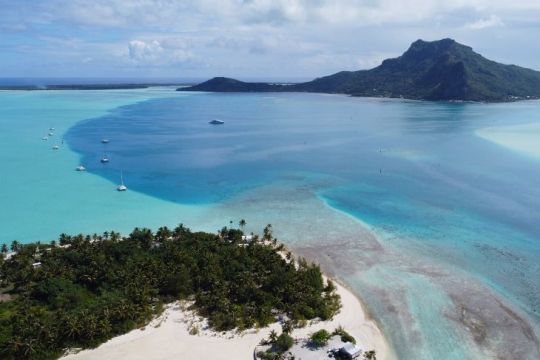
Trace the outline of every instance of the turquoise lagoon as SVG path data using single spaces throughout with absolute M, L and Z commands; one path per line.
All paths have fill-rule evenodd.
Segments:
M 258 231 L 267 223 L 272 223 L 278 237 L 297 252 L 321 263 L 325 270 L 339 277 L 361 296 L 368 310 L 379 323 L 399 359 L 539 358 L 540 310 L 540 162 L 537 158 L 476 136 L 480 129 L 520 124 L 538 124 L 539 101 L 500 104 L 436 103 L 397 100 L 369 99 L 317 94 L 239 94 L 179 93 L 168 87 L 139 90 L 0 92 L 0 157 L 3 166 L 0 181 L 2 242 L 50 241 L 61 233 L 98 232 L 113 229 L 125 232 L 136 226 L 173 226 L 181 221 L 193 228 L 212 231 L 245 217 L 249 231 Z M 122 171 L 129 192 L 115 192 Z M 223 126 L 211 126 L 207 122 L 215 117 L 227 122 Z M 41 140 L 51 126 L 57 129 L 48 141 Z M 112 161 L 105 165 L 98 160 L 106 153 Z M 85 174 L 74 170 L 81 162 L 88 170 Z M 110 138 L 110 144 L 101 144 L 101 138 Z

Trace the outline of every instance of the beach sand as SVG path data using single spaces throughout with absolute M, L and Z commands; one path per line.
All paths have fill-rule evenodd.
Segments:
M 254 349 L 263 338 L 267 338 L 271 330 L 281 333 L 280 324 L 275 323 L 264 329 L 247 331 L 241 334 L 232 331 L 223 333 L 218 333 L 208 330 L 201 330 L 198 335 L 190 335 L 189 331 L 196 316 L 177 302 L 168 306 L 162 314 L 143 329 L 138 329 L 112 339 L 95 349 L 87 350 L 65 356 L 61 359 L 89 360 L 94 359 L 136 360 L 169 359 L 253 359 Z M 365 350 L 376 350 L 378 359 L 387 359 L 390 353 L 389 348 L 382 334 L 374 321 L 368 318 L 359 300 L 347 289 L 336 283 L 337 291 L 341 297 L 342 309 L 332 320 L 311 324 L 304 328 L 294 330 L 292 336 L 296 338 L 305 338 L 311 333 L 323 328 L 331 332 L 340 325 L 357 339 L 357 343 Z

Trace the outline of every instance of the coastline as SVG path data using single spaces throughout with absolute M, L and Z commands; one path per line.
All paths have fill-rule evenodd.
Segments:
M 156 359 L 179 359 L 192 360 L 204 358 L 213 359 L 253 359 L 253 351 L 262 339 L 267 337 L 272 330 L 281 332 L 280 324 L 276 322 L 265 328 L 257 330 L 251 329 L 243 332 L 231 331 L 218 333 L 204 328 L 205 321 L 201 319 L 179 302 L 174 302 L 166 307 L 163 313 L 152 321 L 145 327 L 114 338 L 94 349 L 83 350 L 77 353 L 65 355 L 62 359 L 67 360 L 118 359 L 142 359 L 147 360 Z M 378 359 L 390 359 L 390 350 L 387 343 L 378 326 L 367 314 L 361 301 L 349 290 L 336 280 L 332 279 L 335 283 L 337 293 L 341 296 L 342 307 L 340 311 L 332 320 L 315 322 L 303 328 L 295 329 L 292 334 L 293 338 L 306 338 L 312 333 L 323 328 L 330 331 L 341 325 L 353 336 L 357 339 L 357 343 L 365 350 L 376 350 Z M 198 324 L 203 330 L 196 335 L 190 335 L 190 329 L 193 324 Z

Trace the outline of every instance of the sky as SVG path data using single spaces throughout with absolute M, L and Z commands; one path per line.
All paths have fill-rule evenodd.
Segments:
M 0 78 L 15 77 L 34 77 L 168 78 L 183 79 L 228 76 L 243 79 L 307 79 L 344 70 L 368 69 L 379 65 L 384 58 L 400 56 L 416 39 L 433 40 L 449 37 L 469 46 L 486 57 L 500 62 L 515 64 L 540 70 L 540 0 L 174 0 L 0 0 Z

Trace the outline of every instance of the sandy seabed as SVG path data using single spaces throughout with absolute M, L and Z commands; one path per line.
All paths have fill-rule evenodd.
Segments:
M 476 134 L 485 139 L 514 150 L 531 155 L 531 156 L 540 157 L 540 123 L 532 123 L 528 124 L 490 127 L 477 130 Z

